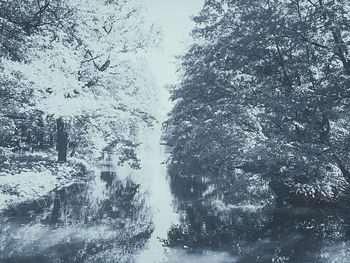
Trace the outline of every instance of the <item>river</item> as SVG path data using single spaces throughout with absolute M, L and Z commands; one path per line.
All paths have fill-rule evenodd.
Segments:
M 54 191 L 46 197 L 3 211 L 0 217 L 0 262 L 22 262 L 29 263 L 52 262 L 180 262 L 199 259 L 203 257 L 211 258 L 210 262 L 215 262 L 214 258 L 221 258 L 221 253 L 214 255 L 204 254 L 200 256 L 187 255 L 186 250 L 178 248 L 174 249 L 166 248 L 164 244 L 171 226 L 179 223 L 179 217 L 175 210 L 173 199 L 166 174 L 166 156 L 160 142 L 160 129 L 155 129 L 143 136 L 144 143 L 139 152 L 139 156 L 142 161 L 140 170 L 134 170 L 126 166 L 116 168 L 115 178 L 111 181 L 105 180 L 97 168 L 87 174 L 80 180 L 59 190 Z
M 178 185 L 169 183 L 165 161 L 167 157 L 160 143 L 160 128 L 144 135 L 144 143 L 138 152 L 143 164 L 141 170 L 134 170 L 125 166 L 116 168 L 115 177 L 110 181 L 101 178 L 101 172 L 97 169 L 88 173 L 78 181 L 34 202 L 4 211 L 0 217 L 0 262 L 19 263 L 113 262 L 158 263 L 184 263 L 276 262 L 347 262 L 350 254 L 350 217 L 346 211 L 335 207 L 323 208 L 305 208 L 281 209 L 256 206 L 243 206 L 238 204 L 224 205 L 218 200 L 211 202 L 193 197 L 185 199 L 180 196 L 187 188 L 191 194 L 196 186 L 193 182 Z

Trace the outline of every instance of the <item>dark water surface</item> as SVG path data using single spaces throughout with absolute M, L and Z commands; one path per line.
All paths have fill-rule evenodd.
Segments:
M 202 263 L 229 262 L 350 262 L 350 214 L 346 209 L 338 207 L 318 208 L 278 208 L 248 205 L 225 204 L 218 198 L 204 199 L 181 195 L 185 188 L 174 185 L 170 188 L 165 175 L 165 168 L 155 169 L 154 165 L 160 159 L 149 157 L 149 163 L 138 173 L 154 173 L 153 181 L 144 177 L 138 182 L 128 169 L 122 177 L 114 176 L 110 178 L 108 174 L 90 173 L 85 179 L 59 190 L 53 191 L 49 196 L 2 212 L 0 219 L 0 262 L 24 262 L 28 263 L 53 262 L 179 262 L 198 262 Z

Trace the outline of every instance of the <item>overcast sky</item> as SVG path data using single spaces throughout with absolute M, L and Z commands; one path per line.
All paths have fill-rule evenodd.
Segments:
M 190 18 L 193 15 L 197 14 L 203 5 L 204 0 L 145 0 L 148 9 L 147 13 L 150 20 L 155 22 L 160 27 L 163 32 L 163 42 L 161 47 L 157 50 L 155 50 L 148 54 L 148 58 L 159 85 L 169 84 L 177 83 L 176 67 L 177 69 L 175 56 L 182 54 L 182 53 L 189 42 L 189 36 L 190 32 L 193 27 L 193 23 Z

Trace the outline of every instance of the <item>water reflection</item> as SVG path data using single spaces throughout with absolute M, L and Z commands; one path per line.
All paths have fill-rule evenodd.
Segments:
M 167 253 L 167 259 L 165 259 L 164 263 L 182 263 L 186 262 L 197 263 L 232 263 L 236 262 L 236 258 L 232 256 L 225 252 L 201 251 L 203 250 L 189 252 L 188 250 L 184 249 L 173 249 Z
M 91 176 L 88 180 L 74 184 L 56 191 L 45 199 L 41 206 L 29 206 L 19 214 L 12 210 L 5 211 L 2 215 L 0 224 L 0 262 L 116 262 L 132 262 L 134 256 L 144 245 L 152 233 L 153 229 L 151 220 L 152 216 L 145 202 L 145 197 L 138 191 L 139 186 L 130 179 L 122 180 L 114 178 L 111 183 L 102 181 L 99 176 Z
M 199 262 L 203 263 L 250 262 L 347 262 L 350 255 L 350 215 L 347 211 L 346 204 L 336 207 L 296 207 L 278 208 L 271 203 L 263 204 L 243 201 L 250 197 L 248 193 L 237 195 L 242 190 L 233 191 L 236 195 L 214 185 L 212 181 L 206 178 L 184 177 L 174 180 L 169 184 L 166 178 L 166 166 L 159 163 L 166 158 L 160 149 L 145 148 L 143 153 L 143 168 L 139 171 L 133 171 L 126 167 L 121 167 L 116 171 L 105 171 L 101 176 L 98 172 L 88 174 L 80 180 L 64 188 L 55 191 L 45 198 L 17 206 L 2 213 L 0 219 L 0 262 L 23 262 L 27 263 L 56 262 L 109 262 L 166 263 Z
M 259 204 L 255 205 L 245 205 L 241 203 L 236 203 L 225 197 L 225 191 L 217 190 L 218 194 L 212 195 L 204 195 L 212 185 L 211 181 L 198 180 L 199 188 L 195 187 L 196 181 L 191 175 L 186 183 L 186 177 L 173 179 L 172 191 L 177 198 L 178 212 L 181 216 L 179 224 L 173 226 L 169 232 L 166 244 L 169 248 L 177 249 L 185 247 L 188 255 L 198 251 L 209 251 L 218 253 L 227 252 L 227 261 L 223 258 L 221 262 L 347 262 L 350 250 L 349 244 L 350 216 L 346 209 L 339 207 L 316 207 L 312 208 L 302 207 L 294 207 L 279 208 L 273 205 L 262 206 Z M 190 258 L 188 262 L 195 262 L 202 257 Z M 203 190 L 197 192 L 191 191 L 192 187 Z M 180 185 L 187 185 L 186 190 Z M 205 257 L 202 262 L 206 261 Z

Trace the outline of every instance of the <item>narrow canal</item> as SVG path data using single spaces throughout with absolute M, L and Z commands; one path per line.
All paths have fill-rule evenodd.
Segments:
M 205 181 L 190 181 L 180 184 L 169 181 L 165 162 L 167 157 L 160 143 L 160 128 L 144 135 L 144 143 L 139 152 L 142 163 L 141 170 L 134 170 L 127 167 L 117 167 L 111 181 L 102 176 L 100 170 L 91 171 L 74 183 L 32 203 L 18 206 L 2 212 L 0 219 L 0 262 L 8 263 L 95 262 L 176 263 L 189 262 L 212 263 L 245 262 L 346 262 L 350 251 L 349 237 L 350 229 L 350 216 L 342 209 L 337 208 L 317 209 L 297 208 L 293 209 L 281 209 L 259 206 L 245 206 L 238 204 L 223 205 L 218 197 L 207 200 L 199 198 L 200 194 L 190 189 L 209 189 L 210 185 Z M 183 196 L 187 190 L 188 197 Z

